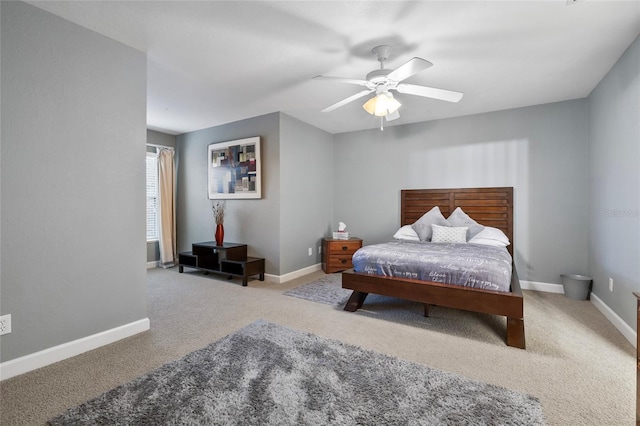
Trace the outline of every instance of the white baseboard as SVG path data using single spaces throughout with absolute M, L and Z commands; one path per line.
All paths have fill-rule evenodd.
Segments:
M 158 261 L 150 261 L 152 262 L 147 262 L 147 269 L 151 269 L 156 268 L 158 267 L 159 263 Z
M 637 341 L 637 333 L 620 317 L 598 297 L 591 291 L 590 300 L 594 305 L 621 333 L 634 347 L 636 347 Z
M 520 280 L 521 288 L 524 289 L 529 290 L 546 292 L 564 294 L 564 287 L 560 284 L 553 284 L 549 283 L 528 281 Z
M 312 273 L 321 269 L 321 264 L 319 263 L 305 268 L 282 275 L 265 274 L 265 279 L 271 282 L 277 283 L 281 283 L 292 280 L 299 277 Z
M 150 329 L 150 321 L 147 317 L 140 320 L 92 335 L 37 352 L 21 357 L 1 363 L 0 364 L 0 380 L 4 380 L 63 360 L 134 335 L 146 331 Z

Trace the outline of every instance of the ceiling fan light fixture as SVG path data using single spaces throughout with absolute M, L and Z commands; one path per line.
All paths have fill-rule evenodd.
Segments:
M 386 116 L 388 114 L 392 114 L 396 112 L 402 104 L 396 100 L 390 92 L 382 92 L 367 101 L 362 107 L 370 114 L 382 117 Z
M 386 111 L 387 112 L 383 115 L 391 114 L 395 113 L 400 107 L 402 104 L 397 100 L 393 97 L 392 93 L 388 92 L 385 92 L 383 97 L 381 99 L 383 103 L 383 107 Z
M 363 103 L 363 107 L 368 114 L 374 115 L 376 109 L 377 97 L 378 96 L 375 96 L 371 98 L 364 104 Z

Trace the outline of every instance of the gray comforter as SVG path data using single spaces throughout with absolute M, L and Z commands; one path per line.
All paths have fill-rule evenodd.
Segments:
M 377 275 L 406 278 L 499 291 L 509 291 L 512 268 L 512 258 L 505 248 L 474 244 L 459 244 L 404 241 L 399 240 L 386 243 L 364 246 L 353 254 L 354 271 Z

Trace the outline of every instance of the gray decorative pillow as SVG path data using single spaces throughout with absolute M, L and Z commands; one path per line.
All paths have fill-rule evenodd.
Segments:
M 449 222 L 445 219 L 440 210 L 438 206 L 436 206 L 426 213 L 419 219 L 415 223 L 411 225 L 418 235 L 421 241 L 430 241 L 432 234 L 432 225 L 434 224 L 442 226 L 450 226 Z
M 479 233 L 485 229 L 485 226 L 479 224 L 471 218 L 458 206 L 451 214 L 447 219 L 450 226 L 457 227 L 467 227 L 467 241 L 473 238 Z

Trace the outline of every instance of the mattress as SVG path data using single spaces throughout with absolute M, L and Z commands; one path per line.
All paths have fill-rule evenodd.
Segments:
M 406 241 L 397 241 L 365 246 L 354 253 L 353 258 L 354 271 L 368 274 L 420 280 L 490 290 L 508 292 L 510 287 L 512 268 L 512 259 L 506 248 L 475 244 L 438 243 Z

